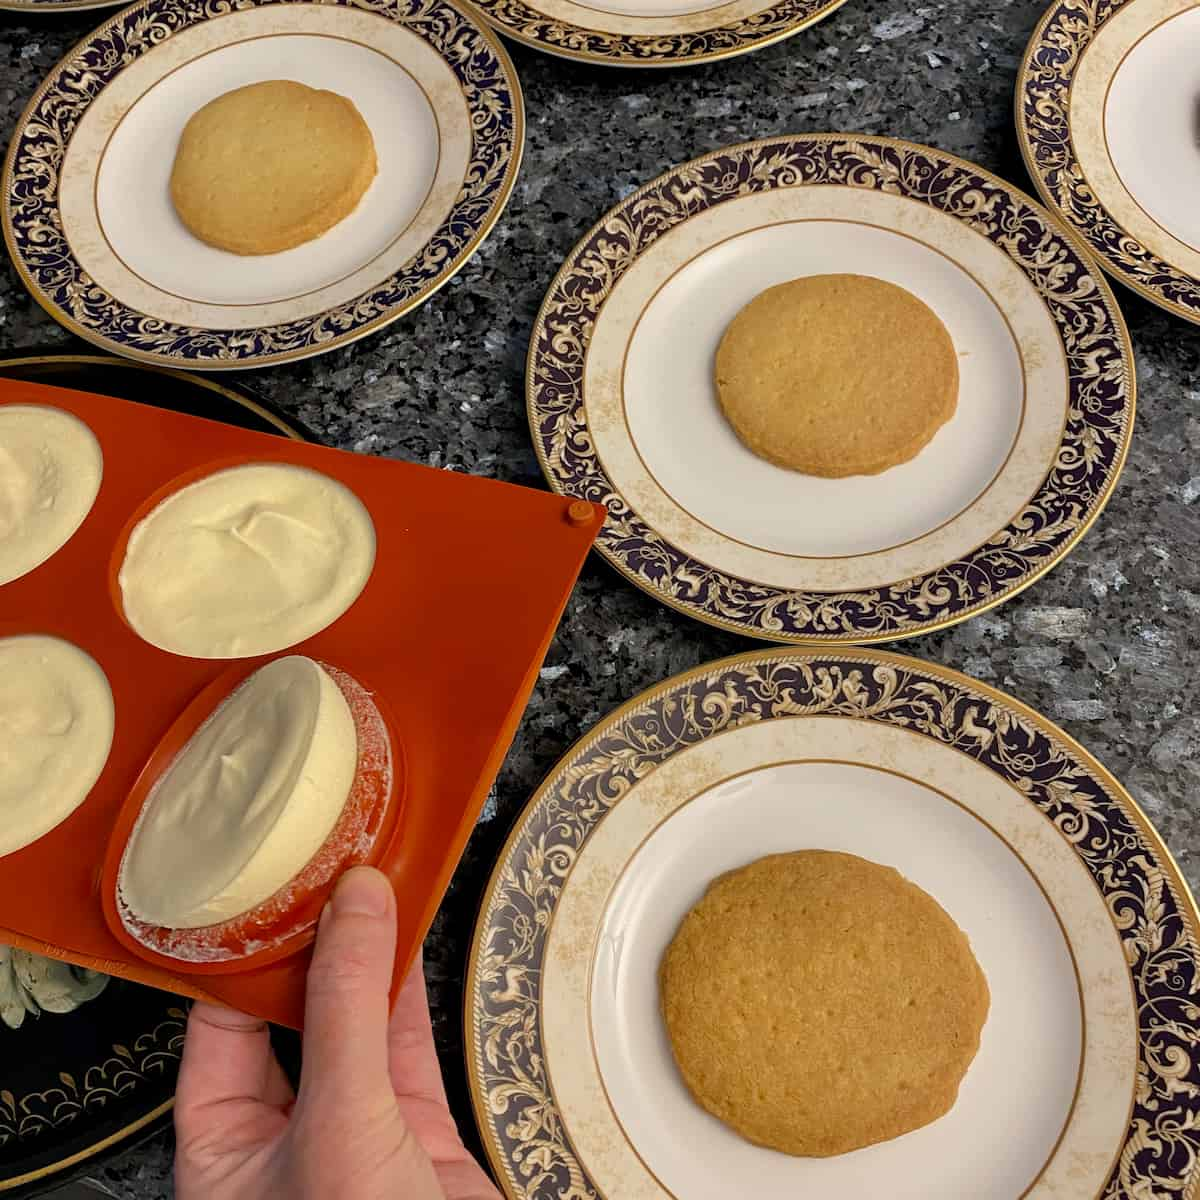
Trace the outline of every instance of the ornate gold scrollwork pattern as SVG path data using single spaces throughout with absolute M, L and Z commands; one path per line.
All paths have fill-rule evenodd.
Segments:
M 129 1046 L 114 1044 L 109 1057 L 85 1070 L 81 1076 L 61 1071 L 56 1086 L 18 1096 L 8 1089 L 0 1089 L 0 1150 L 14 1141 L 27 1141 L 72 1122 L 82 1114 L 104 1107 L 141 1085 L 175 1070 L 181 1055 L 187 1014 L 179 1008 L 166 1008 L 167 1019 L 140 1036 Z

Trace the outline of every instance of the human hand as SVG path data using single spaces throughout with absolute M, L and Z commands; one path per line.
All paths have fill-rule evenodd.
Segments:
M 385 877 L 370 868 L 354 868 L 342 878 L 322 916 L 308 976 L 300 1094 L 295 1095 L 271 1049 L 265 1022 L 219 1007 L 196 1002 L 191 1011 L 176 1094 L 176 1193 L 178 1200 L 473 1200 L 500 1200 L 499 1194 L 463 1145 L 448 1108 L 435 1050 L 420 960 L 410 971 L 389 1021 L 388 998 L 396 935 L 395 897 Z

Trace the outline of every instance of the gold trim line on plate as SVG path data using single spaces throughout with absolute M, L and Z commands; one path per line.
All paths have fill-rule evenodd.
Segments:
M 603 16 L 618 17 L 632 21 L 664 20 L 664 14 L 642 14 L 603 8 L 596 4 L 588 3 L 584 0 L 568 0 L 573 6 Z M 681 17 L 694 17 L 718 10 L 729 5 L 732 0 L 714 0 L 699 7 L 687 9 L 677 15 Z M 666 19 L 670 19 L 670 14 L 666 14 Z
M 864 140 L 893 149 L 937 154 L 943 160 L 976 174 L 1032 207 L 1088 266 L 1097 260 L 1079 234 L 1026 192 L 988 170 L 957 155 L 903 139 L 883 136 L 821 132 L 778 135 L 725 146 L 670 168 L 608 208 L 580 237 L 549 284 L 532 327 L 526 358 L 526 416 L 539 465 L 550 490 L 565 496 L 553 476 L 536 427 L 533 367 L 539 329 L 543 328 L 548 299 L 568 274 L 574 260 L 614 208 L 626 206 L 648 193 L 663 179 L 689 168 L 700 166 L 736 149 L 755 149 L 794 139 L 823 142 Z M 789 636 L 781 644 L 800 648 L 841 648 L 874 645 L 932 633 L 955 625 L 1007 602 L 1039 580 L 1072 552 L 1105 509 L 1122 474 L 1131 443 L 1137 408 L 1137 380 L 1133 349 L 1127 325 L 1110 286 L 1101 273 L 1093 275 L 1103 303 L 1112 320 L 1128 367 L 1128 414 L 1124 439 L 1116 454 L 1110 475 L 1089 516 L 1054 556 L 992 598 L 939 621 L 899 631 L 822 636 Z M 770 644 L 781 645 L 779 636 L 686 606 L 634 573 L 604 544 L 603 531 L 594 548 L 618 572 L 647 595 L 691 619 Z
M 514 41 L 556 58 L 615 68 L 634 68 L 646 70 L 679 68 L 728 60 L 775 45 L 809 28 L 834 14 L 848 0 L 834 0 L 809 17 L 773 35 L 737 48 L 682 58 L 652 61 L 631 57 L 613 58 L 555 47 L 509 27 L 502 22 L 492 19 L 485 10 L 470 0 L 456 0 L 461 6 L 488 26 Z M 592 31 L 564 23 L 564 28 L 576 29 L 585 35 Z
M 465 0 L 443 0 L 475 22 L 476 31 L 495 55 L 507 79 L 513 102 L 512 152 L 490 213 L 460 253 L 457 263 L 430 286 L 363 327 L 324 342 L 271 356 L 229 361 L 218 359 L 181 359 L 157 353 L 128 349 L 81 324 L 57 307 L 33 281 L 16 249 L 7 200 L 20 136 L 36 108 L 67 61 L 93 41 L 108 34 L 124 17 L 148 1 L 137 0 L 71 46 L 51 69 L 15 122 L 13 135 L 0 172 L 0 217 L 8 256 L 22 283 L 39 307 L 64 328 L 110 354 L 143 364 L 192 371 L 235 371 L 275 365 L 319 356 L 353 343 L 376 332 L 427 302 L 464 268 L 495 227 L 510 201 L 523 159 L 525 140 L 525 117 L 523 89 L 511 58 L 489 22 L 479 20 L 477 10 Z M 269 8 L 271 3 L 251 4 L 251 7 Z
M 1105 255 L 1084 240 L 1077 224 L 1055 199 L 1043 178 L 1035 159 L 1029 132 L 1025 122 L 1023 101 L 1034 55 L 1050 22 L 1056 16 L 1056 8 L 1052 4 L 1039 20 L 1026 46 L 1016 78 L 1013 97 L 1013 114 L 1018 143 L 1025 168 L 1044 206 L 1050 210 L 1063 232 L 1084 243 L 1088 259 L 1098 265 L 1108 276 L 1155 305 L 1193 324 L 1200 324 L 1200 315 L 1195 311 L 1165 297 L 1119 268 Z M 1094 191 L 1095 205 L 1122 234 L 1135 244 L 1153 254 L 1117 220 Z M 1069 99 L 1075 77 L 1073 72 L 1068 89 L 1068 108 L 1064 119 L 1070 135 Z M 1072 134 L 1069 144 L 1071 162 L 1079 164 Z M 1075 70 L 1092 43 L 1088 41 L 1075 65 Z M 1180 268 L 1174 268 L 1182 276 L 1192 278 Z
M 116 1143 L 129 1137 L 174 1108 L 174 1102 L 172 1098 L 150 1112 L 132 1122 L 127 1126 L 92 1145 L 54 1164 L 0 1182 L 0 1193 L 31 1182 L 47 1178 L 95 1156 Z
M 1078 760 L 1123 810 L 1160 859 L 1166 879 L 1177 900 L 1187 941 L 1196 954 L 1200 913 L 1195 896 L 1164 841 L 1129 791 L 1081 744 L 1023 701 L 950 667 L 886 651 L 855 647 L 826 653 L 811 647 L 784 646 L 758 649 L 729 656 L 686 670 L 640 692 L 598 721 L 571 744 L 550 769 L 519 812 L 497 858 L 481 898 L 471 944 L 464 987 L 463 1040 L 472 1109 L 489 1164 L 509 1200 L 525 1200 L 509 1164 L 501 1158 L 488 1133 L 489 1118 L 477 1066 L 473 998 L 478 990 L 479 963 L 485 932 L 483 918 L 493 904 L 506 864 L 531 815 L 539 807 L 562 769 L 593 742 L 635 710 L 688 683 L 733 666 L 832 656 L 870 666 L 883 666 L 933 675 L 1013 711 Z M 1200 1179 L 1189 1194 L 1194 1197 L 1200 1190 Z

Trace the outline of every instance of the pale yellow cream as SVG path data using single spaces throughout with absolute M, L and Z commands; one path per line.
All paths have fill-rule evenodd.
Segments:
M 32 405 L 0 405 L 0 585 L 16 580 L 52 557 L 76 532 L 91 509 L 100 487 L 103 463 L 101 447 L 90 429 L 73 415 L 58 409 Z
M 114 729 L 114 703 L 106 674 L 88 654 L 61 638 L 39 635 L 22 635 L 0 639 L 0 856 L 14 852 L 36 841 L 69 817 L 83 803 L 99 777 L 110 753 Z
M 325 841 L 340 817 L 356 775 L 358 751 L 354 720 L 341 690 L 317 662 L 300 656 L 289 656 L 263 666 L 224 701 L 190 739 L 150 793 L 130 838 L 121 865 L 119 885 L 124 905 L 134 917 L 149 924 L 175 929 L 197 928 L 229 920 L 261 904 L 298 875 Z
M 176 654 L 209 659 L 246 657 L 280 651 L 311 637 L 341 616 L 357 599 L 371 574 L 375 553 L 375 528 L 363 503 L 343 484 L 313 470 L 284 464 L 253 464 L 214 473 L 169 496 L 133 529 L 118 576 L 125 615 L 135 632 L 153 645 Z

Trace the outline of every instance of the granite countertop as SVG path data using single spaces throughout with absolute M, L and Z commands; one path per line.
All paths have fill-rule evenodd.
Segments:
M 526 99 L 528 132 L 524 164 L 511 204 L 487 242 L 456 278 L 419 311 L 355 345 L 326 356 L 241 377 L 335 445 L 543 487 L 526 429 L 523 383 L 527 336 L 546 287 L 573 243 L 609 205 L 671 165 L 732 142 L 790 131 L 859 131 L 898 135 L 966 156 L 1029 189 L 1010 118 L 1015 71 L 1042 5 L 1028 0 L 956 0 L 911 7 L 888 0 L 851 0 L 827 21 L 773 48 L 716 66 L 652 73 L 590 68 L 513 48 Z M 1124 476 L 1104 515 L 1068 560 L 1014 601 L 950 630 L 892 647 L 957 668 L 1017 695 L 1064 726 L 1125 783 L 1162 832 L 1194 889 L 1200 886 L 1200 812 L 1189 800 L 1200 778 L 1200 388 L 1200 331 L 1117 287 L 1133 338 L 1140 383 L 1137 428 Z M 747 640 L 700 625 L 651 601 L 593 556 L 584 570 L 506 763 L 428 940 L 426 966 L 448 1085 L 468 1138 L 473 1140 L 461 1053 L 460 992 L 475 910 L 503 837 L 537 783 L 576 738 L 619 703 L 673 673 L 749 647 Z M 6 141 L 28 96 L 67 48 L 101 19 L 95 14 L 32 17 L 0 12 L 0 136 Z M 31 300 L 6 262 L 0 265 L 0 348 L 70 346 L 72 340 Z M 170 1148 L 157 1140 L 95 1173 L 115 1197 L 168 1197 Z

